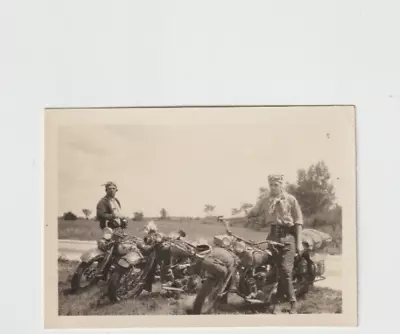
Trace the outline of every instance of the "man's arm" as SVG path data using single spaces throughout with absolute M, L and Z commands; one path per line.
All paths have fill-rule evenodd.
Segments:
M 294 220 L 295 229 L 296 243 L 296 250 L 300 250 L 302 246 L 302 238 L 301 238 L 303 223 L 303 217 L 300 205 L 295 197 L 293 197 L 292 214 L 292 216 Z
M 103 199 L 99 201 L 96 208 L 97 217 L 104 220 L 111 220 L 115 218 L 114 214 L 107 213 L 107 204 Z
M 262 211 L 263 202 L 265 201 L 265 198 L 263 198 L 259 200 L 252 209 L 248 212 L 247 217 L 247 218 L 251 218 L 256 217 L 260 215 Z

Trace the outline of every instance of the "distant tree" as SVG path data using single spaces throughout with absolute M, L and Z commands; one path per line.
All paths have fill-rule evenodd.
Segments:
M 319 162 L 310 166 L 307 170 L 303 169 L 298 170 L 297 180 L 297 184 L 286 184 L 286 190 L 297 198 L 304 214 L 304 215 L 309 216 L 316 213 L 325 212 L 333 206 L 335 198 L 334 186 L 332 184 L 330 179 L 331 177 L 330 173 L 326 165 L 323 161 L 319 161 Z
M 72 212 L 70 211 L 63 214 L 63 219 L 69 221 L 73 221 L 78 219 L 77 215 L 76 215 Z
M 234 208 L 232 208 L 232 212 L 231 210 L 233 216 L 238 214 L 239 212 L 240 214 L 240 209 Z
M 268 188 L 266 187 L 260 187 L 259 189 L 259 193 L 258 200 L 266 196 L 268 196 L 269 192 Z
M 142 221 L 144 219 L 144 215 L 143 212 L 134 212 L 134 215 L 133 220 L 136 221 Z
M 216 206 L 214 205 L 206 204 L 204 208 L 204 212 L 207 214 L 211 215 L 214 210 L 215 210 Z
M 239 212 L 244 212 L 246 216 L 248 213 L 250 208 L 251 209 L 253 206 L 253 204 L 249 203 L 245 202 L 247 203 L 242 203 L 239 209 L 235 208 L 232 209 L 232 215 L 235 215 L 241 213 Z
M 165 208 L 162 208 L 160 211 L 160 215 L 161 219 L 167 219 L 167 212 Z
M 86 219 L 90 219 L 89 218 L 92 213 L 93 212 L 89 209 L 82 209 L 83 214 L 84 214 Z
M 240 211 L 245 211 L 243 212 L 247 215 L 249 210 L 253 207 L 253 204 L 249 203 L 243 203 L 240 208 Z

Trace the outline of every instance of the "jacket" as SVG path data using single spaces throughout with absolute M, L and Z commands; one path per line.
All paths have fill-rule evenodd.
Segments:
M 97 220 L 100 222 L 100 227 L 103 228 L 106 226 L 106 221 L 110 221 L 114 218 L 112 214 L 113 212 L 111 204 L 109 200 L 106 196 L 102 197 L 97 204 L 96 211 Z M 121 204 L 119 200 L 116 198 L 115 199 L 121 209 Z

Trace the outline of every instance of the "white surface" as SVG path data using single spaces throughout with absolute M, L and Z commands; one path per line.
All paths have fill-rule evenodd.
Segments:
M 13 271 L 13 275 L 0 275 L 0 285 L 14 287 L 3 290 L 0 302 L 3 331 L 7 333 L 42 333 L 42 273 L 40 264 L 42 239 L 42 184 L 41 113 L 45 106 L 92 106 L 190 104 L 318 104 L 353 103 L 357 105 L 358 140 L 359 280 L 360 332 L 374 332 L 397 327 L 399 290 L 394 288 L 391 279 L 399 276 L 396 257 L 399 234 L 399 225 L 396 211 L 400 186 L 398 137 L 400 85 L 398 1 L 344 1 L 197 1 L 117 1 L 55 1 L 49 0 L 27 1 L 0 1 L 0 88 L 2 196 L 1 201 L 2 223 L 13 226 L 2 240 L 3 250 L 12 250 L 11 255 L 2 258 L 2 267 Z M 310 333 L 310 329 L 281 329 L 286 332 Z M 343 332 L 342 328 L 328 328 L 330 333 Z M 224 329 L 230 333 L 241 333 L 242 329 Z M 163 329 L 163 333 L 176 333 L 178 329 Z M 31 259 L 22 265 L 19 259 L 25 259 L 28 253 Z M 266 329 L 258 328 L 250 331 L 264 333 Z M 379 237 L 376 230 L 385 232 L 384 238 Z

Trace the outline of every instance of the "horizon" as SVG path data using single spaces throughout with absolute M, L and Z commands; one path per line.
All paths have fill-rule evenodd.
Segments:
M 232 117 L 222 120 L 219 113 L 206 112 L 201 115 L 196 114 L 190 118 L 154 118 L 151 123 L 141 122 L 134 124 L 74 124 L 60 127 L 58 134 L 58 175 L 59 193 L 58 214 L 71 211 L 80 217 L 83 208 L 92 210 L 92 216 L 96 216 L 96 205 L 99 199 L 105 195 L 103 184 L 110 180 L 115 181 L 119 189 L 117 196 L 122 205 L 122 213 L 130 217 L 136 212 L 143 212 L 145 217 L 159 217 L 161 208 L 166 208 L 169 216 L 184 217 L 205 217 L 204 206 L 208 204 L 215 205 L 214 216 L 221 215 L 232 217 L 231 210 L 246 202 L 255 204 L 261 187 L 268 187 L 267 175 L 271 173 L 283 173 L 287 182 L 296 183 L 298 169 L 305 169 L 319 161 L 325 162 L 331 175 L 338 204 L 342 205 L 340 200 L 346 185 L 346 168 L 349 162 L 341 156 L 344 147 L 352 138 L 343 129 L 344 114 L 340 110 L 331 112 L 318 111 L 313 108 L 286 108 L 290 110 L 276 112 L 273 107 L 266 111 L 231 112 Z M 199 121 L 205 114 L 209 117 Z

